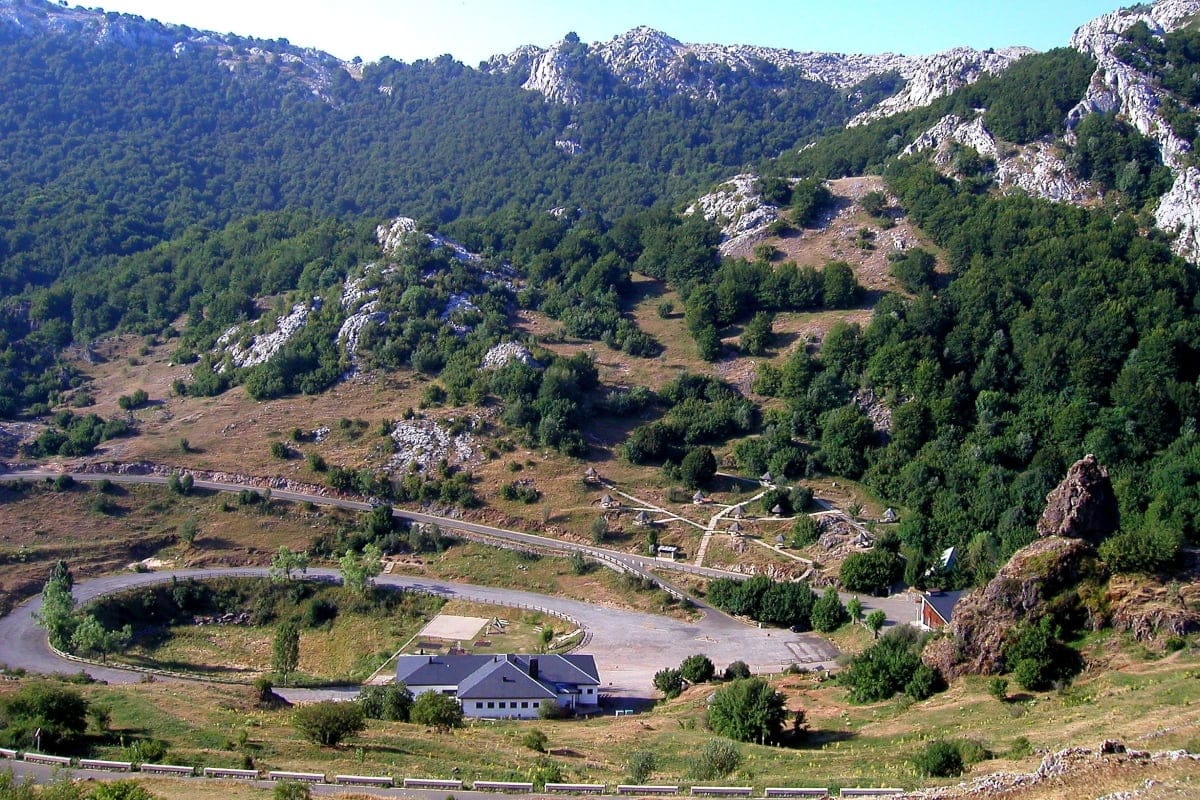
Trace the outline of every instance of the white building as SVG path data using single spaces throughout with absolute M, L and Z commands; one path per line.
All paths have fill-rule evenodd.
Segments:
M 550 703 L 585 713 L 598 709 L 600 680 L 592 655 L 505 655 L 407 655 L 398 657 L 396 680 L 405 684 L 414 695 L 432 691 L 453 696 L 459 700 L 465 717 L 538 719 L 544 705 Z

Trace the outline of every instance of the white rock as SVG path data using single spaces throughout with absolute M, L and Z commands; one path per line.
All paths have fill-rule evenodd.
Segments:
M 904 152 L 909 155 L 932 149 L 936 151 L 933 162 L 943 168 L 950 168 L 955 144 L 973 148 L 983 156 L 993 159 L 996 163 L 996 181 L 1003 191 L 1019 190 L 1031 196 L 1063 202 L 1083 203 L 1096 198 L 1097 190 L 1090 182 L 1077 179 L 1050 143 L 1036 142 L 1020 147 L 1007 148 L 1001 153 L 993 136 L 986 128 L 982 111 L 977 111 L 973 119 L 966 121 L 956 115 L 948 115 L 918 137 Z
M 779 218 L 779 208 L 765 202 L 755 188 L 758 177 L 750 172 L 735 176 L 698 199 L 686 209 L 685 214 L 699 213 L 707 220 L 715 222 L 721 227 L 723 240 L 719 248 L 722 255 L 727 255 L 748 241 L 762 238 L 770 224 Z
M 1200 170 L 1195 167 L 1188 167 L 1178 174 L 1172 187 L 1161 199 L 1155 213 L 1156 224 L 1163 230 L 1176 235 L 1173 244 L 1173 250 L 1194 263 L 1200 262 Z
M 493 346 L 485 355 L 482 361 L 481 369 L 492 370 L 499 369 L 514 361 L 536 367 L 542 366 L 533 357 L 529 350 L 522 344 L 515 342 L 504 342 Z
M 471 432 L 466 432 L 453 436 L 438 422 L 431 420 L 405 420 L 396 424 L 391 433 L 391 437 L 396 444 L 397 452 L 389 461 L 389 470 L 394 471 L 406 471 L 413 463 L 423 469 L 444 459 L 467 463 L 478 459 Z M 475 427 L 477 420 L 471 417 L 471 428 Z
M 226 331 L 217 341 L 217 346 L 228 352 L 231 362 L 238 367 L 252 367 L 266 362 L 273 356 L 306 325 L 310 314 L 321 307 L 320 298 L 313 298 L 312 303 L 296 303 L 288 314 L 277 317 L 274 331 L 254 336 L 245 348 L 233 341 L 242 327 L 236 326 Z
M 888 100 L 880 116 L 926 104 L 985 74 L 1003 71 L 1012 61 L 1034 51 L 1027 48 L 1008 48 L 996 51 L 976 51 L 964 47 L 929 56 L 911 57 L 888 53 L 873 55 L 809 52 L 741 45 L 685 44 L 653 28 L 637 27 L 606 42 L 590 44 L 588 53 L 602 62 L 621 81 L 636 88 L 664 87 L 696 97 L 720 99 L 720 87 L 711 81 L 698 81 L 692 63 L 721 63 L 738 72 L 757 68 L 764 62 L 779 68 L 795 68 L 805 78 L 844 90 L 873 75 L 897 71 L 909 82 L 903 91 Z M 561 42 L 547 49 L 525 46 L 511 53 L 491 59 L 485 67 L 487 71 L 508 72 L 523 67 L 529 70 L 523 88 L 541 93 L 548 101 L 571 105 L 584 101 L 584 89 L 569 77 L 577 57 Z

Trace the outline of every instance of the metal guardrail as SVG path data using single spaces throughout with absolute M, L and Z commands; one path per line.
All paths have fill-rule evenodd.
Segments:
M 394 779 L 390 776 L 372 776 L 350 775 L 334 775 L 334 784 L 343 785 L 390 787 L 395 785 Z
M 450 789 L 462 789 L 463 785 L 463 781 L 456 779 L 437 779 L 415 778 L 404 778 L 402 784 L 404 788 L 427 788 Z
M 420 778 L 338 774 L 331 779 L 323 773 L 274 770 L 266 772 L 250 769 L 203 767 L 198 774 L 204 778 L 252 781 L 297 781 L 317 785 L 369 786 L 389 788 L 399 785 L 414 789 L 461 790 L 501 793 L 534 793 L 533 782 L 476 780 L 467 788 L 461 779 Z M 98 759 L 74 759 L 70 757 L 0 748 L 0 758 L 21 759 L 28 762 L 64 767 L 190 777 L 197 777 L 197 769 L 184 765 L 123 762 Z M 702 797 L 754 797 L 754 787 L 738 786 L 694 786 L 682 789 L 679 785 L 637 784 L 619 784 L 614 787 L 615 795 L 683 796 Z M 766 787 L 761 796 L 765 800 L 772 798 L 827 798 L 833 796 L 827 788 L 805 787 Z M 604 795 L 609 786 L 598 783 L 559 783 L 547 782 L 542 791 L 549 794 Z M 901 795 L 906 790 L 899 788 L 848 787 L 840 790 L 839 798 L 885 798 Z
M 326 776 L 322 773 L 311 773 L 284 771 L 271 771 L 267 773 L 267 779 L 273 781 L 295 781 L 307 783 L 326 783 Z
M 737 796 L 748 797 L 753 794 L 753 787 L 702 786 L 692 786 L 690 792 L 692 796 Z
M 138 771 L 150 774 L 176 775 L 183 776 L 195 776 L 195 768 L 191 766 L 167 764 L 150 764 L 144 763 L 138 765 Z
M 258 780 L 260 776 L 257 770 L 235 769 L 227 768 L 205 767 L 202 773 L 204 777 L 213 778 L 224 778 L 244 780 Z
M 549 793 L 598 794 L 603 794 L 606 788 L 606 784 L 593 784 L 557 783 L 547 782 L 544 786 L 544 790 Z
M 95 759 L 81 759 L 77 762 L 79 767 L 85 769 L 89 769 L 115 771 L 127 772 L 133 770 L 133 762 L 114 761 Z
M 487 781 L 477 781 L 473 782 L 472 789 L 476 791 L 523 792 L 533 792 L 533 782 Z
M 63 766 L 71 766 L 71 759 L 68 757 L 38 753 L 24 752 L 22 760 L 27 762 Z

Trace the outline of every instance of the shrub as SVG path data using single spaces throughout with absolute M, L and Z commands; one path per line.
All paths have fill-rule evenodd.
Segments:
M 158 796 L 153 794 L 138 782 L 131 779 L 123 779 L 118 781 L 106 782 L 101 782 L 87 794 L 88 800 L 157 800 Z M 57 795 L 57 792 L 52 792 L 51 795 Z
M 329 701 L 323 701 L 297 708 L 293 713 L 293 724 L 304 738 L 313 743 L 321 746 L 332 747 L 337 746 L 344 738 L 360 733 L 365 727 L 365 718 L 361 707 L 356 703 Z
M 716 691 L 708 710 L 708 723 L 714 732 L 735 740 L 760 743 L 777 740 L 785 715 L 784 698 L 765 681 L 758 678 L 736 679 Z
M 800 515 L 794 522 L 791 533 L 791 546 L 795 548 L 803 548 L 815 543 L 819 538 L 820 530 L 816 520 L 807 515 Z
M 991 696 L 1001 702 L 1007 702 L 1008 698 L 1008 690 L 1009 684 L 1006 679 L 999 677 L 993 677 L 989 682 L 988 687 L 988 691 Z
M 656 689 L 662 692 L 667 699 L 671 699 L 676 697 L 682 692 L 683 686 L 683 677 L 680 670 L 667 668 L 657 672 L 654 676 L 653 680 L 653 684 Z
M 867 552 L 851 553 L 843 562 L 839 571 L 839 580 L 847 591 L 868 593 L 878 596 L 887 596 L 891 586 L 900 575 L 902 569 L 899 557 L 891 550 L 876 548 Z
M 852 659 L 848 668 L 842 672 L 839 680 L 850 689 L 850 699 L 856 703 L 868 703 L 884 700 L 901 691 L 906 691 L 922 664 L 918 655 L 919 643 L 910 641 L 906 631 L 899 628 L 876 642 L 862 653 Z M 921 691 L 928 681 L 927 677 L 912 685 L 914 691 Z M 933 685 L 938 686 L 941 681 L 935 681 Z
M 364 686 L 357 698 L 366 718 L 379 720 L 407 722 L 410 717 L 414 699 L 412 694 L 403 683 L 393 683 L 380 686 Z
M 954 743 L 943 740 L 929 742 L 923 751 L 913 758 L 913 765 L 921 775 L 933 777 L 951 777 L 961 775 L 964 770 L 964 764 L 958 748 Z
M 1022 688 L 1033 691 L 1044 691 L 1050 689 L 1055 683 L 1070 680 L 1082 666 L 1079 654 L 1059 640 L 1058 632 L 1049 616 L 1040 619 L 1037 624 L 1024 626 L 1016 631 L 1004 649 L 1004 657 L 1007 665 L 1012 669 L 1014 678 Z
M 1099 551 L 1101 559 L 1116 573 L 1145 573 L 1152 574 L 1163 570 L 1176 561 L 1182 544 L 1181 533 L 1160 527 L 1152 527 L 1147 529 L 1122 531 L 1102 542 Z
M 979 762 L 993 758 L 992 752 L 986 749 L 979 741 L 972 739 L 964 739 L 954 742 L 964 765 L 969 766 Z
M 835 630 L 849 620 L 849 615 L 844 607 L 836 590 L 832 587 L 828 587 L 812 606 L 810 619 L 813 628 L 818 631 L 827 633 Z
M 722 739 L 713 738 L 705 742 L 697 753 L 693 768 L 696 777 L 703 780 L 709 780 L 723 777 L 733 772 L 741 765 L 741 752 L 732 742 Z
M 429 726 L 441 732 L 446 732 L 452 728 L 461 727 L 463 723 L 463 715 L 461 706 L 453 697 L 430 691 L 426 691 L 417 696 L 412 705 L 409 716 L 412 722 L 416 724 Z
M 8 723 L 0 732 L 0 738 L 9 746 L 28 747 L 36 730 L 41 729 L 40 749 L 47 753 L 72 746 L 86 731 L 89 703 L 78 692 L 52 683 L 39 681 L 25 685 L 0 700 L 0 718 Z
M 546 734 L 538 729 L 530 729 L 522 739 L 522 745 L 527 748 L 542 753 L 546 752 L 546 746 L 548 742 L 548 738 Z
M 581 551 L 573 551 L 569 560 L 572 571 L 575 575 L 584 575 L 591 571 L 592 564 L 586 559 Z
M 284 780 L 276 783 L 272 790 L 273 800 L 310 800 L 312 795 L 311 790 L 308 784 L 293 780 Z
M 627 760 L 627 769 L 632 782 L 636 784 L 644 783 L 657 767 L 657 761 L 654 753 L 647 750 L 637 750 L 630 754 Z
M 1014 739 L 1009 752 L 1010 758 L 1017 759 L 1028 757 L 1033 754 L 1034 750 L 1028 738 L 1024 736 L 1019 736 Z
M 682 677 L 691 684 L 703 683 L 711 680 L 715 672 L 714 664 L 708 657 L 701 654 L 696 654 L 688 657 L 680 664 L 679 671 Z
M 732 680 L 742 678 L 747 678 L 751 677 L 751 672 L 745 661 L 737 660 L 728 665 L 724 672 L 724 676 L 725 680 Z
M 904 688 L 905 694 L 913 699 L 918 701 L 926 699 L 934 694 L 942 688 L 942 682 L 939 674 L 931 667 L 923 663 L 916 667 Z
M 696 489 L 707 485 L 715 475 L 717 468 L 715 457 L 711 448 L 702 446 L 691 449 L 684 457 L 680 466 L 680 476 L 689 489 Z

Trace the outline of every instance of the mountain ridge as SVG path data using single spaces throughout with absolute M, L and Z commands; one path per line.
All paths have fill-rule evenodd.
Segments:
M 698 65 L 723 66 L 735 73 L 767 72 L 762 78 L 770 81 L 772 71 L 793 70 L 799 77 L 839 89 L 849 89 L 872 77 L 896 73 L 905 85 L 877 107 L 856 116 L 858 123 L 925 104 L 985 75 L 1001 72 L 1014 61 L 1036 50 L 1018 46 L 985 50 L 960 47 L 921 57 L 893 53 L 863 54 L 795 50 L 749 45 L 687 44 L 651 27 L 639 26 L 605 41 L 582 46 L 597 56 L 616 81 L 639 90 L 663 89 L 715 100 L 721 96 L 718 82 L 703 75 L 693 86 L 689 73 Z M 0 26 L 29 35 L 40 29 L 54 33 L 90 36 L 95 44 L 169 47 L 177 54 L 189 48 L 210 49 L 220 63 L 232 71 L 243 65 L 262 68 L 271 65 L 290 70 L 298 81 L 327 102 L 337 102 L 331 88 L 337 70 L 361 81 L 365 64 L 358 59 L 347 61 L 315 48 L 293 46 L 283 38 L 273 40 L 207 31 L 122 13 L 71 7 L 45 0 L 3 0 L 0 4 Z M 506 54 L 496 54 L 478 66 L 479 73 L 503 74 L 528 69 L 529 74 L 521 87 L 540 93 L 549 100 L 574 105 L 585 99 L 580 87 L 565 74 L 563 46 L 581 44 L 572 33 L 548 48 L 526 44 Z M 395 60 L 385 57 L 375 64 Z

